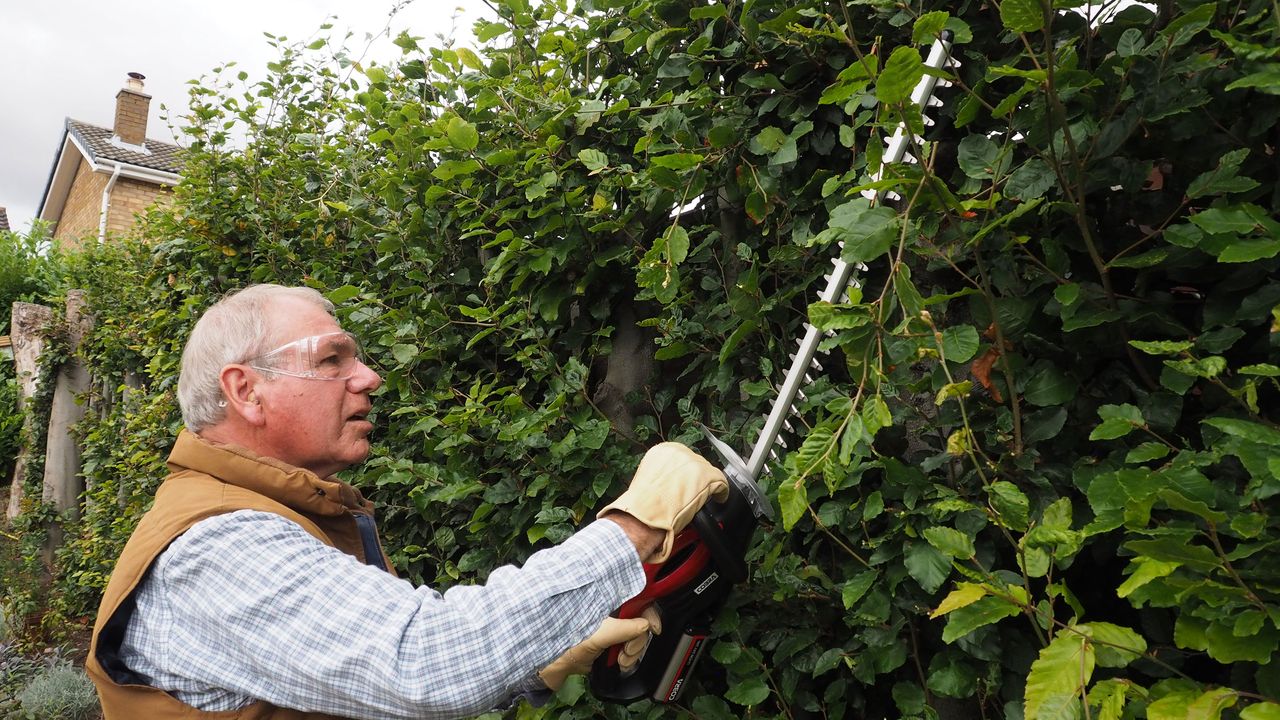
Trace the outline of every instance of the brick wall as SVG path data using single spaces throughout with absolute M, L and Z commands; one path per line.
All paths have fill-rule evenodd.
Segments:
M 54 239 L 63 249 L 72 249 L 97 241 L 101 216 L 102 193 L 110 179 L 109 175 L 93 172 L 82 158 L 60 219 L 55 230 Z M 108 233 L 123 234 L 134 224 L 136 215 L 143 212 L 154 203 L 166 200 L 171 194 L 169 189 L 142 181 L 122 177 L 118 177 L 111 194 L 107 222 Z
M 124 178 L 119 178 L 111 194 L 110 207 L 108 214 L 107 229 L 109 233 L 124 233 L 134 224 L 136 215 L 142 213 L 160 198 L 167 198 L 170 194 L 169 190 L 147 182 Z
M 54 240 L 61 247 L 68 249 L 80 247 L 85 239 L 96 241 L 100 217 L 102 192 L 109 180 L 108 176 L 92 172 L 88 163 L 81 158 L 64 207 L 54 233 Z

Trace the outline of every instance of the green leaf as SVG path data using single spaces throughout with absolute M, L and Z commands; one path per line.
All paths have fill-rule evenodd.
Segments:
M 695 153 L 672 153 L 667 155 L 655 156 L 651 156 L 648 161 L 654 165 L 660 167 L 679 171 L 693 168 L 699 165 L 704 159 L 703 155 Z
M 468 151 L 474 150 L 478 146 L 479 134 L 477 130 L 472 124 L 461 118 L 455 116 L 450 118 L 446 127 L 446 133 L 451 145 L 459 150 Z
M 928 594 L 938 590 L 950 574 L 951 570 L 951 563 L 949 559 L 930 544 L 921 542 L 907 541 L 904 550 L 904 564 L 908 572 Z
M 972 537 L 953 528 L 941 526 L 935 526 L 924 529 L 923 535 L 930 545 L 950 557 L 956 559 L 965 560 L 973 558 L 976 553 Z
M 1000 4 L 1000 17 L 1005 28 L 1016 33 L 1025 33 L 1038 31 L 1044 27 L 1045 20 L 1043 6 L 1039 0 L 1004 0 Z M 1032 715 L 1028 714 L 1028 720 L 1030 720 Z
M 1241 77 L 1228 84 L 1224 89 L 1228 91 L 1239 89 L 1251 88 L 1267 94 L 1280 95 L 1280 66 L 1272 64 L 1259 71 Z
M 1265 625 L 1255 634 L 1243 637 L 1236 636 L 1231 625 L 1212 623 L 1205 629 L 1205 637 L 1209 656 L 1220 663 L 1253 662 L 1264 664 L 1269 662 L 1280 641 L 1280 634 L 1273 626 Z
M 1166 562 L 1140 556 L 1132 560 L 1127 569 L 1131 574 L 1117 589 L 1117 595 L 1122 598 L 1127 597 L 1139 588 L 1156 579 L 1168 576 L 1181 565 L 1175 562 Z
M 1280 237 L 1276 238 L 1240 240 L 1226 245 L 1217 255 L 1218 261 L 1224 263 L 1243 263 L 1272 258 L 1280 253 Z
M 1150 355 L 1177 355 L 1191 349 L 1195 344 L 1190 341 L 1134 341 L 1130 340 L 1129 344 L 1139 350 Z
M 875 93 L 878 100 L 887 104 L 901 103 L 907 100 L 915 86 L 924 75 L 924 66 L 918 51 L 910 45 L 902 45 L 894 49 L 876 83 Z
M 1185 690 L 1176 690 L 1150 703 L 1147 708 L 1147 720 L 1187 720 L 1192 717 L 1190 713 L 1190 703 L 1196 696 L 1195 691 Z
M 1211 208 L 1190 216 L 1188 220 L 1207 233 L 1212 234 L 1237 233 L 1250 233 L 1257 227 L 1257 222 L 1239 205 L 1226 208 Z
M 1145 44 L 1143 40 L 1142 31 L 1137 28 L 1130 27 L 1123 32 L 1117 42 L 1116 52 L 1119 57 L 1131 57 L 1140 54 Z
M 988 596 L 953 611 L 948 615 L 948 621 L 942 636 L 944 642 L 951 643 L 980 628 L 1021 613 L 1021 608 L 1008 600 L 995 596 Z
M 396 344 L 391 347 L 391 353 L 396 360 L 402 365 L 409 365 L 417 358 L 420 353 L 419 349 L 416 345 L 410 344 Z
M 1147 643 L 1143 637 L 1129 628 L 1103 622 L 1092 622 L 1075 627 L 1078 631 L 1083 632 L 1091 639 L 1096 655 L 1097 665 L 1105 667 L 1124 667 L 1141 657 L 1147 651 Z
M 1108 679 L 1097 683 L 1090 689 L 1087 696 L 1090 706 L 1098 709 L 1094 716 L 1099 720 L 1121 720 L 1123 716 L 1128 682 L 1115 679 Z
M 586 148 L 578 152 L 577 157 L 590 172 L 590 174 L 594 174 L 609 166 L 609 158 L 604 152 L 591 148 Z
M 361 291 L 358 287 L 348 284 L 329 292 L 325 297 L 335 305 L 339 305 L 359 295 Z
M 1247 441 L 1271 446 L 1280 447 L 1280 431 L 1255 422 L 1231 418 L 1216 417 L 1207 419 L 1202 422 L 1227 434 Z
M 947 360 L 959 363 L 966 363 L 975 356 L 979 347 L 980 340 L 978 332 L 974 327 L 966 325 L 945 328 L 942 332 L 942 350 Z
M 783 528 L 790 531 L 795 525 L 808 511 L 807 490 L 802 476 L 798 476 L 794 479 L 788 479 L 781 484 L 778 489 L 778 500 L 782 515 Z
M 1089 440 L 1108 440 L 1123 437 L 1133 430 L 1145 426 L 1145 422 L 1138 407 L 1128 404 L 1120 405 L 1102 405 L 1097 412 L 1104 421 L 1094 429 L 1089 436 Z
M 1005 193 L 1011 197 L 1024 200 L 1030 200 L 1042 197 L 1049 190 L 1057 185 L 1057 178 L 1048 164 L 1038 158 L 1032 158 L 1022 165 L 1009 176 L 1005 185 Z
M 1241 720 L 1280 720 L 1280 705 L 1272 702 L 1259 702 L 1240 709 L 1240 716 Z
M 1031 404 L 1043 407 L 1063 404 L 1074 398 L 1077 392 L 1078 384 L 1075 380 L 1050 363 L 1042 363 L 1033 370 L 1026 383 L 1023 394 L 1025 399 Z
M 1193 718 L 1197 720 L 1219 720 L 1224 709 L 1234 706 L 1239 698 L 1237 691 L 1227 688 L 1213 688 L 1203 693 L 1192 701 L 1188 706 L 1187 718 Z
M 690 244 L 690 240 L 686 230 L 681 225 L 673 225 L 668 227 L 664 234 L 665 248 L 668 263 L 672 265 L 680 265 L 687 257 Z
M 727 9 L 722 5 L 715 4 L 703 7 L 694 7 L 689 10 L 689 17 L 693 20 L 716 19 L 727 16 Z
M 898 216 L 892 209 L 884 206 L 870 207 L 866 199 L 858 198 L 833 209 L 829 224 L 836 237 L 845 243 L 841 255 L 844 261 L 851 264 L 873 260 L 885 254 L 897 238 Z
M 988 486 L 988 495 L 990 504 L 995 511 L 1000 522 L 1010 529 L 1019 532 L 1025 532 L 1028 526 L 1030 502 L 1026 495 L 1015 485 L 1009 481 L 999 480 Z
M 931 43 L 945 29 L 949 15 L 946 11 L 933 11 L 922 15 L 916 19 L 912 32 L 912 41 L 915 45 Z
M 736 704 L 751 707 L 759 704 L 769 697 L 771 690 L 759 676 L 752 676 L 731 685 L 725 694 L 725 699 Z
M 1156 442 L 1144 442 L 1128 452 L 1125 458 L 1126 464 L 1138 464 L 1166 457 L 1170 451 L 1167 445 Z
M 1167 39 L 1167 48 L 1170 49 L 1178 47 L 1187 42 L 1198 33 L 1206 28 L 1213 19 L 1216 11 L 1216 3 L 1206 3 L 1178 16 L 1161 31 L 1161 35 Z
M 780 150 L 789 137 L 782 130 L 774 126 L 765 126 L 748 144 L 748 149 L 752 152 L 759 155 L 771 155 Z
M 644 45 L 648 53 L 652 55 L 663 43 L 686 31 L 684 27 L 665 27 L 649 35 L 646 39 Z
M 957 160 L 961 168 L 968 177 L 976 179 L 988 179 L 1005 174 L 1010 163 L 1009 154 L 989 138 L 983 135 L 968 135 L 959 143 Z
M 1080 697 L 1092 676 L 1095 664 L 1095 653 L 1092 645 L 1086 637 L 1068 629 L 1062 631 L 1041 651 L 1032 665 L 1027 678 L 1024 697 L 1024 717 L 1028 720 L 1040 720 L 1041 709 L 1056 696 L 1073 698 Z
M 857 604 L 872 586 L 877 578 L 877 573 L 873 571 L 864 571 L 853 577 L 841 587 L 841 597 L 845 609 L 850 610 Z
M 1257 182 L 1249 178 L 1238 176 L 1240 166 L 1249 152 L 1249 148 L 1240 148 L 1224 154 L 1215 169 L 1202 173 L 1193 180 L 1186 191 L 1186 197 L 1197 198 L 1209 195 L 1218 195 L 1235 192 L 1245 192 L 1258 186 Z
M 1131 540 L 1123 546 L 1139 555 L 1144 555 L 1156 560 L 1188 566 L 1203 572 L 1215 571 L 1220 565 L 1218 557 L 1211 549 L 1202 546 L 1190 544 L 1173 537 L 1162 537 L 1157 539 L 1147 540 Z
M 845 330 L 865 326 L 872 321 L 871 309 L 864 305 L 858 305 L 846 303 L 835 304 L 824 301 L 820 301 L 809 305 L 808 312 L 810 321 L 814 326 L 823 331 Z

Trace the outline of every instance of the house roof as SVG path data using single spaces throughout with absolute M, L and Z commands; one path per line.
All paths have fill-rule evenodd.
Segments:
M 43 194 L 38 216 L 41 220 L 57 222 L 60 218 L 81 158 L 85 160 L 94 172 L 124 177 L 166 186 L 176 186 L 180 180 L 183 149 L 176 145 L 148 139 L 140 146 L 122 143 L 111 129 L 67 118 L 62 139 Z
M 146 139 L 143 146 L 147 152 L 142 152 L 138 146 L 129 146 L 118 142 L 112 142 L 114 132 L 110 129 L 67 118 L 65 131 L 79 140 L 81 145 L 88 155 L 90 161 L 96 164 L 98 160 L 105 159 L 176 174 L 180 172 L 182 148 L 172 144 Z

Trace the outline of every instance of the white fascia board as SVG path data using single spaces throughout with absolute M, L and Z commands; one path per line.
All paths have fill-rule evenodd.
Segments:
M 41 220 L 51 222 L 59 221 L 61 215 L 79 164 L 79 159 L 86 156 L 74 141 L 71 133 L 64 131 L 64 138 L 55 161 L 37 216 Z M 74 144 L 79 152 L 68 152 Z

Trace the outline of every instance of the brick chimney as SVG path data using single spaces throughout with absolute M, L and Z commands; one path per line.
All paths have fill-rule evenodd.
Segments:
M 121 142 L 132 145 L 144 145 L 151 96 L 143 92 L 143 82 L 145 76 L 136 72 L 130 72 L 125 87 L 118 92 L 113 130 L 115 135 Z

